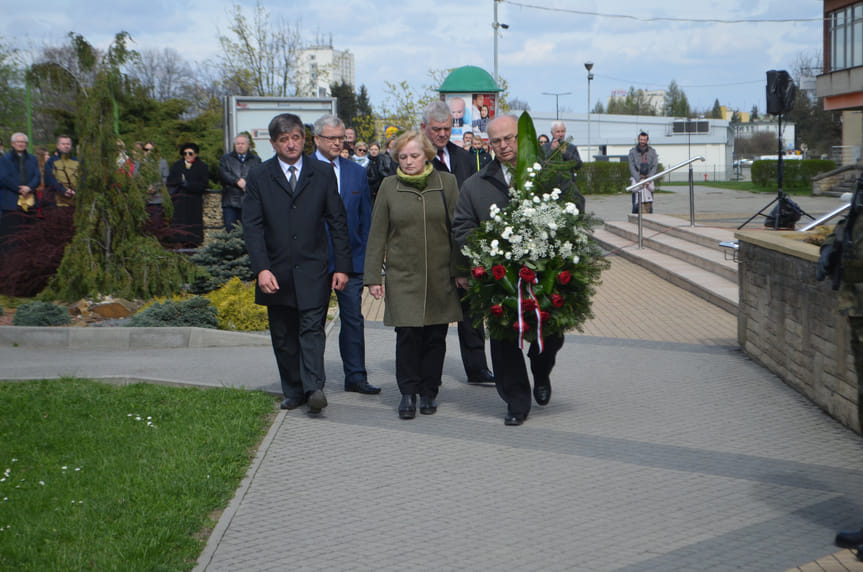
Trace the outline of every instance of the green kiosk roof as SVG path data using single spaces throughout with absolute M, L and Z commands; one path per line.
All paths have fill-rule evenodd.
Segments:
M 463 66 L 453 70 L 446 78 L 438 90 L 441 93 L 485 93 L 498 92 L 503 91 L 497 85 L 493 77 L 485 70 L 476 66 Z

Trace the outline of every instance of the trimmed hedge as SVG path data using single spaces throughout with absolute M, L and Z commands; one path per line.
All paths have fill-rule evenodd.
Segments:
M 580 193 L 584 195 L 593 194 L 618 194 L 624 192 L 630 183 L 630 176 L 628 162 L 599 162 L 585 163 L 577 173 L 576 184 Z M 661 179 L 656 179 L 655 184 L 656 188 L 660 187 Z M 657 172 L 661 172 L 664 168 L 660 163 Z
M 808 159 L 806 160 L 783 160 L 783 189 L 810 189 L 812 177 L 837 168 L 833 160 Z M 756 160 L 751 167 L 752 180 L 755 185 L 766 188 L 775 188 L 778 182 L 778 160 Z

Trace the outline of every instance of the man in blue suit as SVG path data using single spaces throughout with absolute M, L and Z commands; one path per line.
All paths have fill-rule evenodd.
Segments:
M 333 115 L 324 115 L 314 123 L 314 133 L 316 150 L 312 157 L 331 166 L 337 178 L 339 192 L 346 210 L 354 272 L 350 273 L 347 286 L 341 291 L 336 291 L 339 307 L 340 330 L 339 337 L 339 346 L 345 378 L 344 383 L 345 391 L 376 395 L 381 389 L 368 383 L 365 363 L 364 318 L 361 312 L 363 285 L 363 268 L 371 216 L 371 195 L 365 168 L 350 160 L 343 160 L 340 156 L 345 140 L 345 125 L 339 118 Z M 334 267 L 332 254 L 329 261 L 331 273 Z
M 38 162 L 35 156 L 28 153 L 27 149 L 29 140 L 25 133 L 14 133 L 11 138 L 12 150 L 0 157 L 0 238 L 16 234 L 27 219 L 25 207 L 19 207 L 19 198 L 30 210 L 35 207 L 35 192 L 41 180 Z M 25 203 L 29 200 L 30 204 Z

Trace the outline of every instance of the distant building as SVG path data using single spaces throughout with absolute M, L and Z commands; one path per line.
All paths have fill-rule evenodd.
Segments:
M 816 78 L 816 94 L 824 99 L 824 110 L 842 111 L 842 146 L 838 149 L 834 149 L 834 158 L 838 159 L 842 165 L 853 164 L 860 161 L 863 142 L 863 94 L 860 87 L 863 83 L 863 2 L 851 0 L 825 0 L 823 4 L 824 25 L 823 30 L 823 73 Z
M 345 83 L 355 86 L 355 70 L 354 55 L 348 50 L 341 51 L 333 48 L 332 43 L 332 35 L 330 35 L 329 42 L 325 43 L 319 38 L 316 44 L 299 51 L 297 66 L 297 81 L 299 96 L 312 97 L 331 97 L 329 86 L 335 83 Z

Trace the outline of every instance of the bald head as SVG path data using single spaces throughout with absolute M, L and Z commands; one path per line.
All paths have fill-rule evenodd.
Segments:
M 505 114 L 494 119 L 489 123 L 487 128 L 489 137 L 489 142 L 498 160 L 509 165 L 515 165 L 517 158 L 518 144 L 517 140 L 518 130 L 518 122 L 516 118 Z

